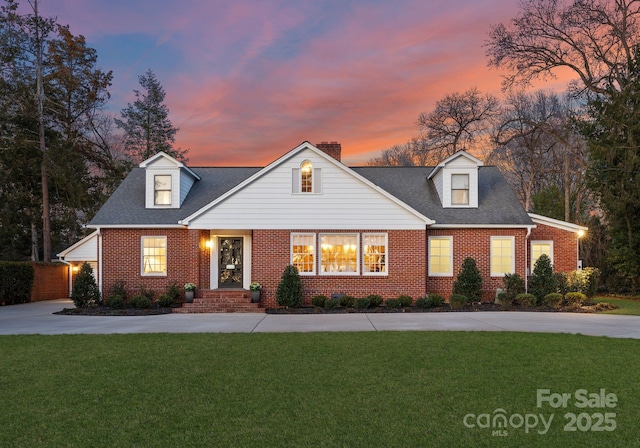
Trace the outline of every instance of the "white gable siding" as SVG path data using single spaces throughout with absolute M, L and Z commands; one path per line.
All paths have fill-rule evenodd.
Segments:
M 98 237 L 97 232 L 95 232 L 81 240 L 63 252 L 58 255 L 62 257 L 67 261 L 71 262 L 90 261 L 96 261 L 98 258 Z
M 443 177 L 443 172 L 441 169 L 435 176 L 433 179 L 434 184 L 436 188 L 438 195 L 442 203 L 444 204 L 444 199 L 443 201 L 444 194 Z
M 340 167 L 320 157 L 310 150 L 303 150 L 197 217 L 189 223 L 189 228 L 202 229 L 225 228 L 230 229 L 369 229 L 425 229 L 425 221 Z M 321 194 L 313 193 L 292 193 L 292 174 L 304 160 L 310 160 L 317 172 L 321 177 Z
M 195 180 L 192 176 L 185 172 L 181 170 L 180 177 L 180 184 L 179 203 L 181 206 L 189 192 L 195 181 Z

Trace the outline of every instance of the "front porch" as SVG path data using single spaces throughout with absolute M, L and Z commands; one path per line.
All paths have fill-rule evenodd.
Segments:
M 172 313 L 231 313 L 235 312 L 240 313 L 263 313 L 264 309 L 260 307 L 260 303 L 251 303 L 251 291 L 243 289 L 236 289 L 225 289 L 203 290 L 199 291 L 198 297 L 194 298 L 193 303 L 184 303 L 181 308 L 174 308 Z

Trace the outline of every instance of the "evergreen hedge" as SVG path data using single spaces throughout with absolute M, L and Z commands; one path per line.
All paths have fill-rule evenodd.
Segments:
M 35 274 L 33 266 L 29 263 L 25 262 L 0 262 L 0 305 L 6 305 L 24 303 L 29 302 L 31 295 Z

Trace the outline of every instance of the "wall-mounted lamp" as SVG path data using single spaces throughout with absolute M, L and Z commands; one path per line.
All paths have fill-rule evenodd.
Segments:
M 209 238 L 207 241 L 206 239 L 205 246 L 209 249 L 213 248 L 212 247 L 212 242 Z
M 585 236 L 586 232 L 584 230 L 580 229 L 581 230 L 578 230 L 577 234 L 578 238 L 583 238 Z

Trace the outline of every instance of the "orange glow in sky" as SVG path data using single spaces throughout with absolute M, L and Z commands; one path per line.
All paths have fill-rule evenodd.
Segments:
M 419 113 L 429 112 L 440 98 L 449 93 L 464 91 L 472 87 L 500 96 L 501 73 L 487 68 L 484 45 L 490 25 L 508 21 L 517 14 L 517 2 L 510 0 L 460 0 L 438 1 L 413 0 L 377 1 L 235 1 L 159 0 L 123 1 L 49 0 L 41 4 L 42 15 L 56 16 L 60 24 L 69 24 L 72 33 L 85 35 L 88 45 L 98 50 L 98 67 L 115 72 L 108 110 L 116 116 L 133 98 L 133 89 L 139 89 L 138 76 L 150 68 L 164 87 L 172 123 L 180 129 L 176 137 L 176 146 L 189 149 L 190 166 L 264 166 L 304 141 L 339 141 L 342 145 L 343 163 L 361 165 L 387 147 L 403 143 L 419 134 L 416 123 Z M 542 84 L 537 87 L 564 90 L 567 76 L 551 84 Z

